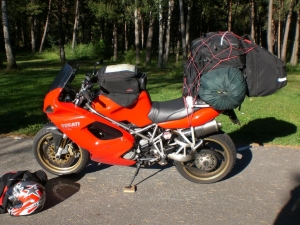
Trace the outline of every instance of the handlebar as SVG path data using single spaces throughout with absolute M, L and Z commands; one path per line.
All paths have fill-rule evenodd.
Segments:
M 74 103 L 74 104 L 78 106 L 81 105 L 84 100 L 88 101 L 90 103 L 92 100 L 89 93 L 93 85 L 92 85 L 90 77 L 87 75 L 85 79 L 83 81 L 80 89 L 75 98 Z
M 92 99 L 90 95 L 90 91 L 93 86 L 93 83 L 97 83 L 98 78 L 95 72 L 96 70 L 96 66 L 100 64 L 101 63 L 97 62 L 96 63 L 94 67 L 93 73 L 87 73 L 84 80 L 83 81 L 81 87 L 79 91 L 76 95 L 75 100 L 73 101 L 75 105 L 79 106 L 80 105 L 86 100 L 89 103 L 91 103 L 93 99 Z
M 84 99 L 88 101 L 89 102 L 93 101 L 92 100 L 89 95 L 88 91 L 86 90 L 82 90 L 81 93 Z

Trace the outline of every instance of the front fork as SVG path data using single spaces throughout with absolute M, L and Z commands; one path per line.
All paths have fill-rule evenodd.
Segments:
M 60 159 L 60 158 L 62 154 L 66 154 L 71 151 L 69 151 L 67 146 L 66 146 L 68 139 L 67 135 L 62 133 L 54 124 L 51 123 L 46 125 L 48 130 L 50 131 L 53 137 L 55 148 L 55 153 L 56 151 L 55 158 Z
M 66 145 L 68 138 L 66 134 L 63 134 L 61 139 L 60 142 L 58 149 L 55 155 L 55 158 L 60 159 L 61 155 L 64 154 L 68 153 L 68 149 Z

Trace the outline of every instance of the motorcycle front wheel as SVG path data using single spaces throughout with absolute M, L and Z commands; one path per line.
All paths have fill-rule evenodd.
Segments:
M 45 128 L 43 128 L 35 135 L 33 142 L 33 153 L 35 158 L 41 167 L 46 170 L 46 171 L 55 175 L 66 175 L 75 173 L 79 173 L 81 171 L 85 168 L 90 157 L 88 152 L 78 146 L 69 139 L 68 138 L 63 147 L 68 149 L 68 153 L 61 155 L 59 159 L 55 157 L 56 152 L 55 149 L 57 149 L 55 146 L 53 137 L 51 132 Z
M 194 154 L 193 160 L 186 162 L 182 162 L 174 161 L 175 166 L 177 170 L 183 177 L 192 182 L 205 184 L 212 183 L 219 181 L 229 174 L 233 167 L 235 163 L 236 159 L 236 149 L 234 144 L 231 138 L 225 133 L 219 133 L 204 138 L 202 147 L 199 147 Z

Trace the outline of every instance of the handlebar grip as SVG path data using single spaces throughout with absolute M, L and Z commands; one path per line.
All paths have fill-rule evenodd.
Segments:
M 98 77 L 97 76 L 93 76 L 90 81 L 92 83 L 97 83 Z

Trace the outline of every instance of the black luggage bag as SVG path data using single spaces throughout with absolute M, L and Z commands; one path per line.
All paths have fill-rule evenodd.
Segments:
M 250 35 L 245 35 L 242 37 L 249 40 L 252 42 L 242 41 L 241 43 L 244 48 L 255 47 L 252 51 L 248 52 L 245 58 L 245 63 L 246 67 L 244 71 L 245 73 L 247 88 L 248 89 L 246 94 L 250 97 L 263 96 L 267 96 L 272 94 L 287 85 L 287 75 L 285 63 L 280 59 L 271 53 L 266 49 L 258 45 L 256 45 Z
M 118 104 L 124 107 L 127 107 L 133 104 L 137 99 L 139 95 L 142 90 L 146 89 L 146 75 L 138 71 L 138 69 L 135 65 L 125 64 L 119 64 L 117 65 L 112 65 L 103 67 L 97 72 L 98 82 L 100 86 L 100 93 L 106 96 Z

